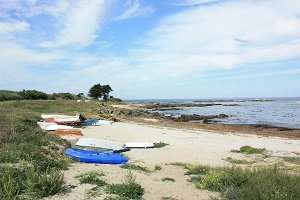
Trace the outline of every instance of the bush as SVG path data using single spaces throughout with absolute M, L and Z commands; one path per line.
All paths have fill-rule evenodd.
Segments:
M 137 183 L 136 184 L 135 178 L 131 172 L 129 172 L 129 173 L 126 177 L 126 178 L 122 184 L 114 184 L 108 185 L 106 189 L 109 193 L 118 195 L 123 198 L 136 199 L 141 199 L 144 193 L 144 189 Z
M 240 148 L 240 152 L 242 153 L 249 154 L 260 154 L 264 152 L 265 151 L 267 150 L 264 148 L 254 148 L 250 146 L 243 146 Z
M 169 145 L 169 144 L 162 142 L 158 142 L 160 143 L 154 143 L 154 147 L 152 148 L 162 148 L 168 145 Z
M 88 172 L 77 177 L 79 180 L 81 184 L 85 184 L 86 183 L 90 184 L 94 184 L 100 187 L 106 185 L 106 184 L 107 183 L 99 178 L 100 177 L 105 175 L 101 172 L 91 171 L 92 172 Z
M 120 167 L 126 169 L 135 170 L 147 172 L 150 172 L 150 170 L 149 170 L 145 167 L 139 165 L 131 164 L 126 163 L 126 164 L 121 165 Z
M 34 90 L 25 90 L 18 92 L 19 95 L 23 97 L 23 99 L 32 100 L 44 100 L 48 99 L 48 95 L 45 93 L 40 91 Z
M 235 167 L 227 168 L 229 167 L 217 168 L 210 168 L 198 166 L 197 169 L 206 169 L 204 170 L 200 170 L 190 169 L 187 174 L 197 175 L 191 178 L 198 188 L 221 192 L 221 197 L 224 199 L 246 200 L 251 199 L 269 200 L 274 199 L 300 199 L 300 176 L 291 175 L 280 170 L 276 165 L 271 167 L 261 167 L 250 170 L 251 169 L 244 169 Z

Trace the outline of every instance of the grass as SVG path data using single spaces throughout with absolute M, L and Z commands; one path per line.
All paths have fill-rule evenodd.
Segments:
M 100 179 L 102 178 L 99 177 L 104 176 L 104 173 L 102 172 L 95 171 L 91 171 L 86 173 L 85 173 L 76 177 L 77 178 L 78 178 L 81 184 L 92 184 L 96 185 L 100 187 L 106 185 L 106 182 Z
M 291 157 L 285 156 L 283 157 L 279 157 L 281 158 L 286 162 L 288 162 L 294 164 L 300 165 L 300 157 Z
M 162 148 L 169 145 L 169 144 L 162 142 L 158 142 L 160 143 L 154 143 L 154 147 L 152 148 Z
M 41 198 L 45 196 L 52 195 L 60 191 L 63 186 L 63 177 L 60 171 L 67 169 L 70 161 L 70 159 L 64 155 L 64 148 L 69 147 L 69 143 L 57 136 L 46 132 L 37 127 L 36 123 L 40 118 L 40 113 L 53 113 L 76 114 L 76 112 L 95 112 L 99 105 L 97 102 L 81 103 L 79 104 L 75 101 L 40 101 L 18 100 L 12 101 L 0 102 L 0 167 L 0 199 L 30 199 Z
M 136 183 L 135 177 L 130 170 L 124 181 L 120 184 L 113 184 L 107 185 L 106 191 L 111 194 L 115 194 L 119 196 L 120 198 L 125 199 L 141 199 L 144 193 L 144 189 L 140 184 Z
M 161 180 L 161 181 L 166 182 L 175 182 L 175 179 L 168 177 L 163 177 Z
M 197 188 L 204 189 L 221 193 L 221 199 L 237 199 L 241 200 L 256 199 L 264 200 L 279 199 L 300 199 L 300 176 L 291 175 L 282 170 L 279 169 L 278 166 L 261 167 L 250 169 L 245 169 L 237 167 L 229 167 L 211 168 L 207 166 L 196 165 L 189 168 L 187 172 L 191 177 L 191 181 L 195 184 Z
M 162 200 L 178 200 L 176 198 L 167 196 L 165 196 L 160 199 Z
M 49 168 L 43 172 L 39 171 L 32 166 L 24 166 L 20 168 L 13 168 L 9 167 L 0 169 L 0 199 L 15 199 L 25 197 L 30 199 L 33 198 L 40 198 L 55 194 L 60 191 L 61 191 L 63 182 L 63 177 L 62 173 L 58 170 L 53 169 Z
M 154 170 L 157 171 L 161 170 L 163 168 L 161 166 L 157 165 L 155 165 Z
M 224 159 L 224 160 L 233 164 L 252 164 L 255 162 L 253 161 L 248 161 L 244 159 L 233 159 L 232 157 L 228 157 Z
M 267 150 L 264 148 L 256 148 L 249 146 L 245 145 L 245 146 L 240 147 L 240 152 L 246 154 L 261 154 Z
M 166 165 L 170 165 L 184 167 L 188 167 L 186 166 L 190 164 L 187 163 L 177 162 L 172 162 L 174 163 L 169 163 Z
M 145 167 L 139 165 L 126 163 L 126 164 L 121 165 L 120 167 L 124 169 L 134 170 L 146 172 L 150 172 L 150 170 Z

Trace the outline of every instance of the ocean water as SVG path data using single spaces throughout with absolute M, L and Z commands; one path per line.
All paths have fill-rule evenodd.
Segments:
M 221 99 L 224 100 L 234 100 L 234 102 L 217 102 L 218 99 L 208 99 L 211 100 L 215 100 L 215 102 L 210 102 L 203 99 L 159 99 L 137 100 L 130 100 L 133 102 L 154 102 L 167 103 L 171 102 L 200 103 L 210 103 L 223 104 L 221 105 L 210 106 L 204 107 L 178 107 L 182 110 L 174 110 L 158 111 L 165 115 L 170 115 L 175 117 L 184 114 L 212 115 L 225 114 L 229 116 L 229 117 L 221 119 L 214 119 L 215 123 L 234 124 L 259 124 L 283 127 L 300 129 L 300 98 L 266 98 L 273 101 L 251 101 L 256 98 L 242 99 L 230 99 Z M 222 106 L 225 104 L 238 104 L 241 106 Z M 204 102 L 194 102 L 196 100 L 200 100 Z

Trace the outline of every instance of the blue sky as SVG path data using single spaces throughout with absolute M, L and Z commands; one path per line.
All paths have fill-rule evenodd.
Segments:
M 300 96 L 300 0 L 167 0 L 163 1 L 149 0 L 8 0 L 0 0 L 0 89 L 14 90 L 35 89 L 49 93 L 58 92 L 87 93 L 89 88 L 95 83 L 110 84 L 115 91 L 111 95 L 125 99 L 164 98 L 196 98 L 253 97 Z

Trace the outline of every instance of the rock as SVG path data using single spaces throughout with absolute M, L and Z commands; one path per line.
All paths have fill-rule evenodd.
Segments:
M 174 121 L 183 122 L 187 122 L 195 120 L 195 121 L 199 120 L 203 120 L 204 123 L 208 123 L 210 121 L 208 121 L 209 119 L 220 118 L 225 118 L 229 116 L 225 114 L 214 115 L 210 115 L 206 116 L 194 114 L 192 115 L 181 115 L 180 117 L 174 118 L 173 119 Z

